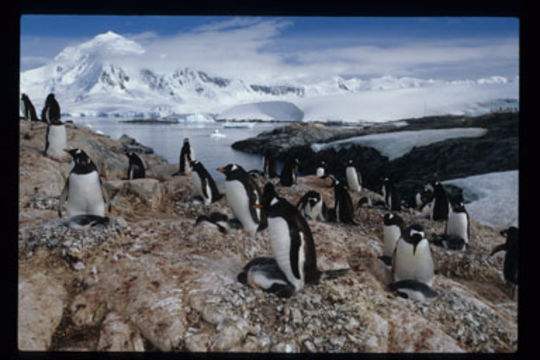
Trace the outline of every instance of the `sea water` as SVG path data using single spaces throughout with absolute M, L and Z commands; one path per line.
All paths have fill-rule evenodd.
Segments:
M 125 123 L 126 119 L 112 118 L 103 118 L 81 117 L 71 119 L 77 125 L 87 126 L 94 131 L 100 131 L 117 141 L 124 133 L 133 138 L 141 144 L 152 148 L 156 154 L 163 156 L 168 162 L 178 164 L 180 152 L 184 138 L 189 138 L 190 144 L 194 150 L 196 159 L 200 161 L 213 177 L 215 181 L 220 182 L 224 181 L 224 176 L 215 170 L 230 163 L 236 163 L 242 166 L 247 171 L 254 169 L 262 170 L 262 155 L 245 153 L 232 149 L 231 144 L 237 141 L 253 137 L 264 131 L 270 130 L 281 125 L 276 123 L 249 123 L 249 127 L 235 128 L 224 127 L 223 123 L 210 121 L 206 122 L 186 122 L 181 120 L 175 124 Z M 222 136 L 215 136 L 216 130 Z

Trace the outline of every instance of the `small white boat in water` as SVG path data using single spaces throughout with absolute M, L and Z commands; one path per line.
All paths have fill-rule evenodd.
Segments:
M 220 138 L 225 137 L 226 137 L 226 134 L 221 133 L 218 129 L 214 129 L 214 131 L 209 135 L 212 137 Z

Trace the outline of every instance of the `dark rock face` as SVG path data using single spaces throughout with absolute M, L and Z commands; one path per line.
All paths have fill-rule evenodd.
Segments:
M 383 177 L 390 177 L 394 179 L 399 190 L 405 198 L 412 196 L 413 188 L 418 185 L 422 185 L 437 178 L 441 181 L 492 172 L 518 169 L 519 144 L 518 131 L 519 113 L 492 113 L 476 117 L 444 116 L 405 120 L 409 125 L 397 127 L 391 123 L 345 128 L 332 127 L 318 124 L 295 124 L 262 133 L 256 137 L 234 143 L 232 148 L 252 153 L 263 153 L 268 149 L 282 162 L 291 157 L 298 157 L 300 161 L 300 172 L 304 174 L 313 174 L 320 160 L 325 160 L 328 165 L 328 171 L 338 177 L 344 177 L 344 162 L 353 158 L 356 168 L 361 172 L 364 186 L 379 193 Z M 487 135 L 476 138 L 455 138 L 415 148 L 405 155 L 391 161 L 373 148 L 357 145 L 344 150 L 326 149 L 316 153 L 309 147 L 313 142 L 326 143 L 355 136 L 397 131 L 453 128 L 458 127 L 479 127 L 488 129 Z M 459 189 L 448 189 L 452 199 L 459 199 L 461 195 Z

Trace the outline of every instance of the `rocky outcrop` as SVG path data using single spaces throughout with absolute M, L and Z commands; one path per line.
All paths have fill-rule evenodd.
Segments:
M 178 166 L 159 162 L 152 178 L 129 181 L 110 175 L 104 182 L 110 193 L 112 207 L 108 224 L 85 229 L 66 228 L 54 211 L 58 193 L 40 184 L 55 182 L 41 176 L 58 170 L 60 177 L 65 176 L 63 165 L 45 160 L 43 168 L 24 166 L 21 189 L 31 180 L 38 184 L 36 192 L 24 193 L 19 210 L 19 347 L 24 349 L 65 351 L 300 352 L 512 352 L 517 350 L 517 305 L 500 276 L 502 264 L 488 252 L 503 240 L 496 230 L 473 222 L 470 249 L 462 253 L 431 247 L 437 266 L 434 287 L 440 295 L 429 304 L 400 298 L 385 289 L 391 278 L 390 271 L 377 257 L 382 254 L 382 208 L 360 207 L 355 210 L 358 226 L 308 221 L 314 236 L 318 267 L 323 270 L 350 267 L 345 276 L 305 288 L 286 300 L 243 285 L 235 277 L 247 261 L 242 257 L 244 241 L 250 238 L 243 230 L 232 229 L 223 234 L 211 226 L 195 225 L 196 216 L 217 211 L 233 216 L 224 199 L 207 206 L 191 201 L 194 194 L 189 176 L 169 176 Z M 291 187 L 276 187 L 279 194 L 294 204 L 309 188 L 320 192 L 328 205 L 332 204 L 333 192 L 326 182 L 308 175 Z M 442 232 L 443 224 L 433 223 L 417 212 L 404 210 L 401 214 L 407 223 L 417 222 L 423 225 L 427 233 Z M 270 254 L 268 232 L 262 231 L 254 244 L 256 256 Z M 35 152 L 22 131 L 20 158 L 26 158 Z M 103 146 L 102 137 L 82 128 L 87 139 Z M 380 199 L 377 193 L 352 194 L 355 204 L 362 195 Z M 111 147 L 121 149 L 120 142 L 106 138 Z M 26 132 L 31 139 L 38 127 Z
M 398 188 L 405 197 L 411 196 L 414 185 L 423 185 L 437 176 L 441 181 L 456 178 L 501 171 L 514 170 L 518 168 L 519 145 L 518 130 L 519 113 L 490 113 L 476 117 L 446 116 L 412 119 L 343 129 L 317 124 L 296 124 L 260 134 L 256 137 L 237 142 L 232 145 L 234 149 L 252 153 L 264 154 L 268 149 L 282 161 L 294 156 L 300 158 L 301 170 L 304 174 L 313 174 L 321 159 L 325 160 L 329 167 L 329 171 L 338 176 L 344 176 L 342 162 L 348 159 L 354 159 L 363 177 L 363 182 L 368 188 L 379 191 L 382 177 L 390 176 L 398 182 Z M 414 148 L 407 154 L 391 161 L 373 148 L 359 145 L 338 150 L 328 149 L 316 153 L 311 149 L 310 144 L 317 143 L 326 143 L 351 137 L 371 134 L 410 130 L 455 128 L 474 127 L 488 129 L 487 135 L 476 138 L 456 138 Z

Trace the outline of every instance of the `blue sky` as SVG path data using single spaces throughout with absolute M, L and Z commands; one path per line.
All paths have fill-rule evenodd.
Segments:
M 352 17 L 258 17 L 174 16 L 131 16 L 25 15 L 21 18 L 21 70 L 27 70 L 50 62 L 63 48 L 87 41 L 101 33 L 112 31 L 138 42 L 147 50 L 147 60 L 164 69 L 181 65 L 198 67 L 215 74 L 232 76 L 243 74 L 262 77 L 334 75 L 375 76 L 387 75 L 447 79 L 474 79 L 497 75 L 515 78 L 519 73 L 519 22 L 517 18 L 412 17 L 408 18 Z

